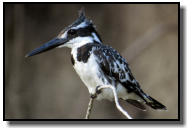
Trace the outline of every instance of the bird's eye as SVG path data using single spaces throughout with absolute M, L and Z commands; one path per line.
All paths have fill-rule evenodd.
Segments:
M 76 34 L 76 30 L 72 29 L 71 28 L 68 32 L 68 34 L 72 35 Z

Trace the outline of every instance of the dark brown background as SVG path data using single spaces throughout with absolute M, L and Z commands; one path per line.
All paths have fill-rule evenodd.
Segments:
M 163 118 L 168 119 L 178 119 L 178 6 L 173 4 L 117 4 L 119 5 L 111 4 L 73 4 L 16 4 L 5 4 L 5 82 L 5 118 L 10 119 L 26 119 L 37 118 L 42 119 L 46 118 L 55 119 L 77 118 L 82 119 L 85 115 L 89 98 L 88 90 L 77 75 L 73 69 L 70 60 L 70 49 L 65 48 L 53 50 L 49 52 L 29 58 L 24 58 L 25 54 L 56 36 L 64 27 L 72 23 L 78 16 L 77 12 L 83 5 L 88 18 L 92 19 L 100 34 L 104 43 L 110 45 L 117 50 L 126 58 L 130 65 L 132 72 L 141 85 L 143 90 L 167 106 L 168 111 L 156 111 L 149 108 L 145 113 L 126 103 L 121 103 L 124 108 L 128 111 L 133 118 L 159 119 Z M 104 100 L 95 102 L 91 118 L 97 119 L 102 118 L 106 119 L 125 118 L 118 111 L 115 106 L 114 102 Z

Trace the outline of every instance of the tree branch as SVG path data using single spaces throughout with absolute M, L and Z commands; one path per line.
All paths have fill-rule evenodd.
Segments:
M 87 112 L 85 118 L 85 119 L 89 119 L 90 117 L 91 112 L 93 105 L 94 98 L 92 97 L 90 97 L 90 100 L 88 105 Z

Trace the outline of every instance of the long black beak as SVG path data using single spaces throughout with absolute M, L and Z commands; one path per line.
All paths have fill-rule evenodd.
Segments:
M 50 50 L 59 46 L 66 43 L 68 40 L 66 39 L 55 38 L 51 40 L 38 48 L 35 49 L 26 55 L 25 57 L 28 57 L 36 55 L 46 51 Z

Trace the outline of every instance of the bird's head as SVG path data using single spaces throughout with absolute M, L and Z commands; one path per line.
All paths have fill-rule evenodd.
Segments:
M 26 55 L 26 57 L 28 57 L 50 50 L 54 48 L 67 47 L 71 48 L 86 44 L 87 43 L 91 43 L 96 42 L 99 44 L 103 43 L 102 42 L 91 20 L 88 20 L 85 16 L 84 9 L 80 10 L 78 19 L 70 25 L 60 32 L 58 36 L 46 43 L 41 46 L 40 47 L 35 49 Z

